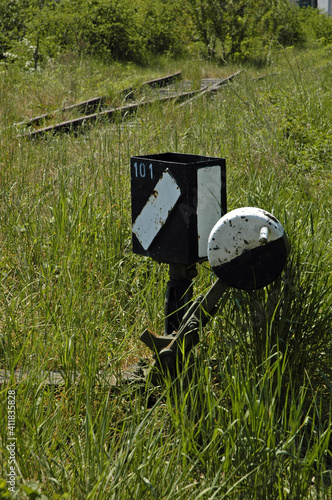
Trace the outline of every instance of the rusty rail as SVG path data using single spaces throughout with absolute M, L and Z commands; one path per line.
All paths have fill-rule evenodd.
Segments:
M 39 125 L 41 122 L 52 119 L 59 113 L 77 110 L 84 113 L 91 112 L 95 111 L 103 105 L 106 99 L 105 97 L 96 97 L 79 103 L 64 107 L 53 112 L 40 115 L 32 118 L 28 120 L 20 122 L 15 124 L 17 126 L 24 126 Z
M 61 108 L 50 113 L 43 114 L 25 121 L 20 122 L 14 125 L 21 126 L 39 125 L 41 122 L 52 119 L 58 114 L 62 112 L 69 112 L 77 110 L 78 111 L 85 114 L 97 112 L 104 105 L 108 98 L 104 96 L 99 96 L 91 99 L 67 106 Z M 181 71 L 173 74 L 163 77 L 144 82 L 137 87 L 141 89 L 145 87 L 156 88 L 161 88 L 169 85 L 181 79 L 182 77 Z M 135 87 L 130 87 L 121 91 L 121 96 L 126 100 L 132 99 L 134 95 L 134 91 Z
M 58 370 L 42 370 L 39 372 L 27 370 L 16 369 L 12 372 L 4 369 L 0 369 L 0 386 L 3 385 L 12 386 L 18 384 L 29 382 L 32 382 L 38 385 L 49 386 L 62 386 L 66 384 L 66 381 L 71 384 L 79 382 L 84 377 L 80 372 L 66 374 Z M 112 387 L 118 387 L 125 383 L 140 382 L 144 381 L 150 367 L 148 365 L 142 366 L 136 364 L 122 370 L 116 376 L 110 371 L 101 370 L 95 374 L 96 384 Z
M 141 89 L 145 87 L 155 88 L 154 89 L 166 87 L 171 84 L 182 79 L 182 74 L 180 71 L 173 74 L 163 77 L 145 82 L 137 87 Z M 130 87 L 123 90 L 121 94 L 125 100 L 134 98 L 135 87 Z
M 191 91 L 189 92 L 185 92 L 174 96 L 170 96 L 142 101 L 138 103 L 134 103 L 123 106 L 102 111 L 81 117 L 45 127 L 19 136 L 33 139 L 48 133 L 63 132 L 74 132 L 79 128 L 89 123 L 93 123 L 107 118 L 108 120 L 112 121 L 118 118 L 122 118 L 126 115 L 131 115 L 136 111 L 154 103 L 164 103 L 172 101 L 181 100 L 191 97 L 200 91 Z
M 173 95 L 163 97 L 159 96 L 155 98 L 134 103 L 127 104 L 123 106 L 104 110 L 100 110 L 103 98 L 96 98 L 73 105 L 63 109 L 73 109 L 87 105 L 99 108 L 97 112 L 80 117 L 44 127 L 33 131 L 24 133 L 18 136 L 18 138 L 23 138 L 35 139 L 42 136 L 59 132 L 76 132 L 79 128 L 83 127 L 87 124 L 91 124 L 106 119 L 109 121 L 114 121 L 122 118 L 148 106 L 155 103 L 179 102 L 180 106 L 188 102 L 207 93 L 211 93 L 219 90 L 226 84 L 235 78 L 241 72 L 239 71 L 210 86 L 206 86 L 201 89 L 197 90 L 178 92 Z M 141 84 L 154 88 L 160 88 L 175 82 L 181 78 L 181 72 Z M 28 122 L 22 123 L 25 125 L 32 123 L 50 115 L 41 115 L 41 117 L 37 117 Z M 131 88 L 123 90 L 123 93 L 127 92 L 127 95 L 134 90 Z
M 237 76 L 241 73 L 241 69 L 239 71 L 215 83 L 214 85 L 206 87 L 200 90 L 198 94 L 195 95 L 180 105 L 180 107 L 181 107 L 204 95 L 208 93 L 212 93 L 220 90 L 221 87 L 228 84 L 229 83 Z

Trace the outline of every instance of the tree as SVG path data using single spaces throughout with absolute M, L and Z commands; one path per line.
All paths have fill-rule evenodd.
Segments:
M 225 39 L 226 33 L 226 27 L 224 21 L 224 15 L 226 8 L 227 0 L 189 0 L 192 10 L 192 14 L 199 39 L 204 42 L 208 50 L 208 54 L 210 57 L 214 57 L 216 52 L 216 43 L 218 39 L 222 41 Z

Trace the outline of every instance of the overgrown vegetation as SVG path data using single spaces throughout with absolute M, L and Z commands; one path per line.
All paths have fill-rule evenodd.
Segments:
M 275 48 L 264 28 L 257 56 L 247 57 L 244 52 L 248 24 L 244 23 L 239 45 L 208 23 L 206 35 L 199 33 L 199 24 L 192 14 L 206 20 L 233 14 L 231 1 L 221 11 L 203 10 L 220 4 L 190 1 L 179 15 L 188 17 L 187 27 L 197 38 L 185 39 L 191 49 L 191 59 L 156 58 L 150 66 L 109 61 L 118 55 L 100 45 L 105 38 L 95 35 L 101 53 L 110 55 L 107 62 L 88 55 L 97 50 L 69 29 L 90 8 L 101 14 L 112 5 L 129 12 L 131 4 L 101 1 L 81 3 L 68 24 L 68 38 L 61 48 L 56 35 L 46 43 L 41 27 L 37 56 L 39 71 L 26 71 L 25 64 L 10 64 L 7 55 L 0 70 L 0 367 L 10 373 L 10 380 L 0 386 L 0 498 L 10 498 L 9 483 L 8 391 L 15 391 L 16 498 L 129 499 L 133 498 L 194 499 L 332 498 L 331 397 L 332 393 L 331 294 L 331 49 L 327 18 L 311 10 L 288 9 L 292 16 L 309 20 L 301 32 L 317 40 L 311 49 Z M 281 277 L 263 290 L 252 292 L 231 291 L 223 301 L 219 313 L 201 333 L 201 341 L 181 374 L 159 386 L 109 388 L 106 378 L 149 354 L 137 338 L 146 327 L 160 333 L 163 329 L 167 266 L 131 253 L 130 156 L 170 151 L 226 157 L 229 209 L 252 205 L 270 210 L 283 223 L 292 247 L 287 266 Z M 252 59 L 255 63 L 264 61 L 267 46 L 269 66 L 249 66 L 220 93 L 200 98 L 180 108 L 173 103 L 142 109 L 133 117 L 111 124 L 101 122 L 77 135 L 53 135 L 36 142 L 17 138 L 16 122 L 85 98 L 104 94 L 115 100 L 120 89 L 180 69 L 196 88 L 202 77 L 224 77 L 239 68 L 230 60 Z M 27 1 L 7 4 L 7 26 L 12 12 L 18 16 L 11 29 L 9 51 L 25 37 L 33 57 L 37 41 L 28 36 L 27 26 L 34 21 L 40 27 L 44 4 Z M 250 1 L 235 15 L 238 23 L 247 16 L 253 21 L 249 38 L 253 43 L 255 29 L 277 22 L 267 13 L 254 21 L 249 15 Z M 198 296 L 215 279 L 206 263 L 199 266 L 194 291 Z M 59 369 L 65 380 L 63 387 L 42 386 L 39 373 Z M 214 57 L 229 57 L 227 66 L 193 56 L 198 46 Z M 159 24 L 146 16 L 147 33 L 159 43 Z M 16 383 L 13 374 L 16 369 L 30 372 L 25 383 Z M 52 3 L 52 17 L 75 2 Z M 263 5 L 281 9 L 284 2 L 257 2 L 263 10 Z M 20 7 L 38 9 L 22 20 Z M 162 3 L 136 3 L 157 11 Z M 167 35 L 177 41 L 177 31 L 167 30 Z M 128 25 L 128 41 L 135 31 Z
M 16 63 L 29 70 L 36 69 L 50 58 L 69 52 L 84 56 L 91 55 L 101 57 L 106 61 L 128 61 L 149 64 L 154 57 L 162 53 L 177 57 L 194 55 L 203 58 L 212 58 L 220 62 L 247 61 L 262 64 L 268 61 L 273 47 L 302 46 L 306 43 L 332 44 L 332 19 L 313 8 L 301 9 L 287 0 L 184 0 L 138 0 L 134 3 L 127 0 L 2 0 L 0 7 L 0 59 L 7 63 Z

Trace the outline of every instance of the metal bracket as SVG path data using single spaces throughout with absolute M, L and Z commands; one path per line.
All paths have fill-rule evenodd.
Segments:
M 177 362 L 181 362 L 179 354 L 181 353 L 183 357 L 199 342 L 199 330 L 207 324 L 209 320 L 216 312 L 219 301 L 223 293 L 230 287 L 219 278 L 210 288 L 205 296 L 199 296 L 192 304 L 183 317 L 179 330 L 172 335 L 160 336 L 153 333 L 148 330 L 144 331 L 140 338 L 154 353 L 154 362 L 153 366 L 158 368 L 163 371 L 173 371 Z
M 178 331 L 183 322 L 183 318 L 190 306 L 193 293 L 193 285 L 192 281 L 197 275 L 197 270 L 195 265 L 191 266 L 175 263 L 169 263 L 169 280 L 167 284 L 165 303 L 165 336 L 172 335 L 174 331 Z

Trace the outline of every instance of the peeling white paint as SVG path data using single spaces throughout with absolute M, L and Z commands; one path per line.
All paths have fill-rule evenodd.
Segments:
M 267 211 L 258 208 L 250 207 L 243 207 L 230 212 L 221 218 L 213 228 L 208 239 L 208 257 L 211 267 L 216 267 L 229 262 L 241 255 L 244 250 L 251 250 L 260 246 L 261 231 L 263 227 L 267 228 L 266 239 L 265 243 L 269 243 L 283 237 L 284 233 L 283 227 L 277 219 Z
M 144 249 L 147 250 L 165 223 L 174 207 L 181 194 L 180 189 L 174 178 L 167 169 L 157 183 L 147 202 L 133 224 L 133 232 L 136 236 Z
M 197 174 L 197 222 L 198 244 L 198 255 L 201 259 L 207 256 L 207 244 L 210 231 L 222 215 L 221 210 L 221 193 L 222 189 L 221 168 L 220 166 L 213 166 L 198 169 Z

